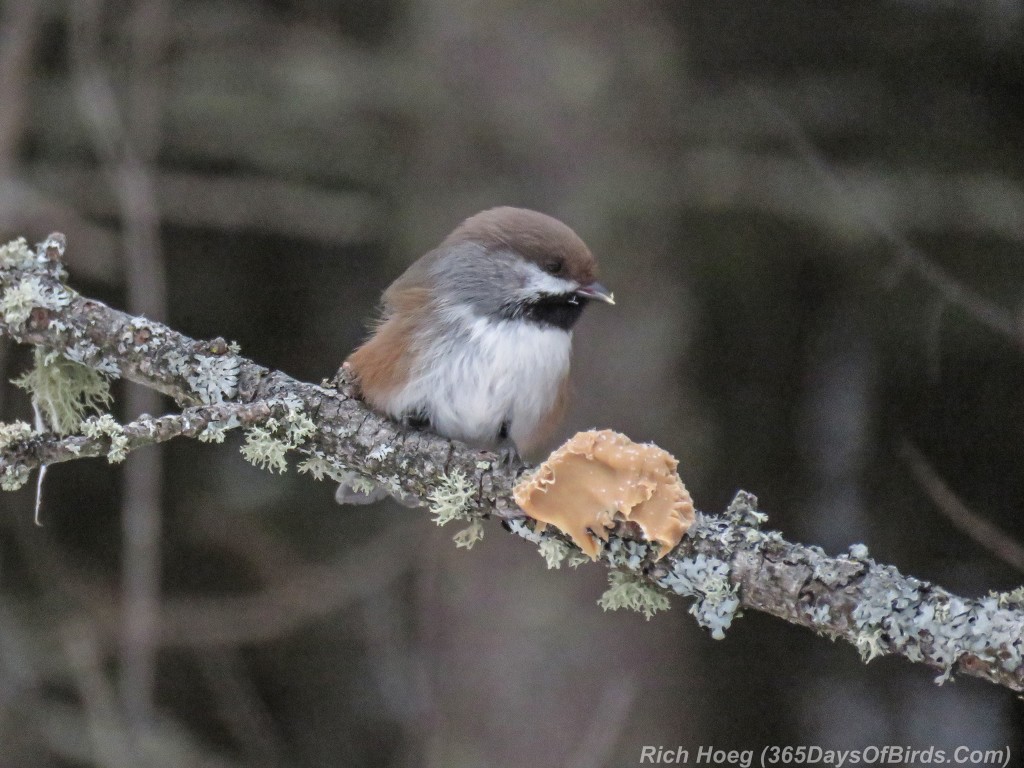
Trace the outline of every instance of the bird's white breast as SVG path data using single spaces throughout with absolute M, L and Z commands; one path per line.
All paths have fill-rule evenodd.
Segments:
M 520 447 L 529 444 L 531 436 L 551 410 L 570 367 L 571 332 L 518 319 L 507 320 L 478 316 L 464 308 L 450 308 L 446 311 L 447 331 L 425 341 L 425 351 L 419 356 L 408 385 L 395 394 L 386 407 L 393 417 L 422 410 L 438 433 L 484 447 L 494 447 L 503 422 L 508 421 L 509 437 Z

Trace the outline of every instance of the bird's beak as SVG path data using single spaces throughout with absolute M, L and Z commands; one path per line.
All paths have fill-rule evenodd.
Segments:
M 576 293 L 580 296 L 590 299 L 596 299 L 607 303 L 611 305 L 615 304 L 613 293 L 599 282 L 593 282 L 577 289 Z

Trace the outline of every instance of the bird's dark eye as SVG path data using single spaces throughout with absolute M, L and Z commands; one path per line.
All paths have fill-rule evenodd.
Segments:
M 544 270 L 553 275 L 557 275 L 562 271 L 563 263 L 561 260 L 552 260 L 545 263 L 544 266 Z

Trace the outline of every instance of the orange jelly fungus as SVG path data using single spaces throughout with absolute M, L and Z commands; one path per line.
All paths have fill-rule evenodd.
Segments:
M 640 527 L 646 540 L 660 544 L 658 560 L 675 547 L 694 521 L 695 513 L 691 497 L 676 473 L 678 462 L 672 455 L 655 445 L 634 443 L 624 435 L 610 430 L 579 432 L 556 451 L 531 475 L 518 484 L 514 490 L 515 502 L 529 515 L 544 524 L 552 524 L 568 535 L 591 559 L 597 559 L 600 549 L 591 533 L 605 541 L 618 520 L 632 521 Z

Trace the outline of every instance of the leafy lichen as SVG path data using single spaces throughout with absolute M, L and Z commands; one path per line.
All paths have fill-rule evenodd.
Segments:
M 125 460 L 127 454 L 128 440 L 123 427 L 109 414 L 104 414 L 100 416 L 91 416 L 80 423 L 81 433 L 90 438 L 95 439 L 106 436 L 110 441 L 110 447 L 107 454 L 107 458 L 110 463 L 119 463 Z
M 349 480 L 348 474 L 344 468 L 337 466 L 322 453 L 318 451 L 314 451 L 297 465 L 297 469 L 300 474 L 310 474 L 318 481 L 326 477 L 337 482 L 344 482 Z M 367 481 L 372 486 L 373 484 Z
M 740 525 L 747 525 L 757 529 L 768 520 L 768 515 L 758 509 L 758 501 L 756 496 L 748 492 L 740 490 L 735 496 L 723 515 Z
M 867 546 L 862 543 L 856 543 L 849 546 L 848 551 L 850 557 L 855 559 L 864 560 L 869 557 L 869 552 Z
M 234 354 L 224 355 L 194 355 L 192 367 L 186 374 L 186 381 L 204 404 L 210 405 L 222 403 L 237 396 L 238 374 L 241 360 Z
M 740 606 L 738 587 L 733 585 L 729 579 L 730 569 L 727 562 L 700 553 L 692 558 L 682 558 L 677 561 L 668 575 L 662 578 L 658 583 L 678 594 L 697 598 L 690 609 L 700 625 L 710 630 L 714 639 L 723 639 Z
M 376 446 L 367 454 L 367 460 L 374 461 L 382 461 L 395 451 L 395 447 L 391 444 L 383 443 Z
M 0 473 L 0 489 L 7 491 L 14 491 L 19 489 L 28 481 L 30 474 L 30 470 L 25 466 L 18 463 L 13 465 L 5 465 Z
M 117 378 L 121 376 L 120 367 L 116 360 L 103 356 L 100 349 L 90 341 L 84 340 L 75 343 L 62 353 L 65 357 L 74 362 L 89 366 L 110 377 Z
M 992 594 L 976 599 L 964 599 L 910 577 L 904 577 L 892 566 L 871 563 L 872 569 L 862 582 L 861 599 L 851 614 L 857 644 L 865 661 L 886 653 L 899 653 L 914 661 L 927 661 L 943 670 L 936 680 L 940 684 L 951 676 L 962 656 L 971 657 L 1009 670 L 1019 667 L 1024 656 L 1024 623 L 1015 607 L 1010 607 L 1019 596 Z
M 32 428 L 28 423 L 21 421 L 16 421 L 8 423 L 0 423 L 0 449 L 4 449 L 15 443 L 29 439 L 34 433 Z
M 12 326 L 19 326 L 28 320 L 33 308 L 38 307 L 54 310 L 67 306 L 72 299 L 64 288 L 46 286 L 38 276 L 31 275 L 6 288 L 0 300 L 0 309 L 5 323 Z
M 28 270 L 34 268 L 37 264 L 37 256 L 29 247 L 26 241 L 22 236 L 0 247 L 0 266 L 7 270 Z
M 5 449 L 16 443 L 30 439 L 36 433 L 28 423 L 21 421 L 15 421 L 10 423 L 0 423 L 0 450 Z M 0 489 L 7 491 L 16 490 L 23 486 L 28 479 L 31 471 L 23 465 L 16 463 L 5 465 L 0 472 Z
M 514 519 L 506 522 L 506 526 L 509 531 L 523 539 L 539 545 L 545 541 L 547 537 L 542 534 L 537 532 L 527 524 L 526 519 Z

